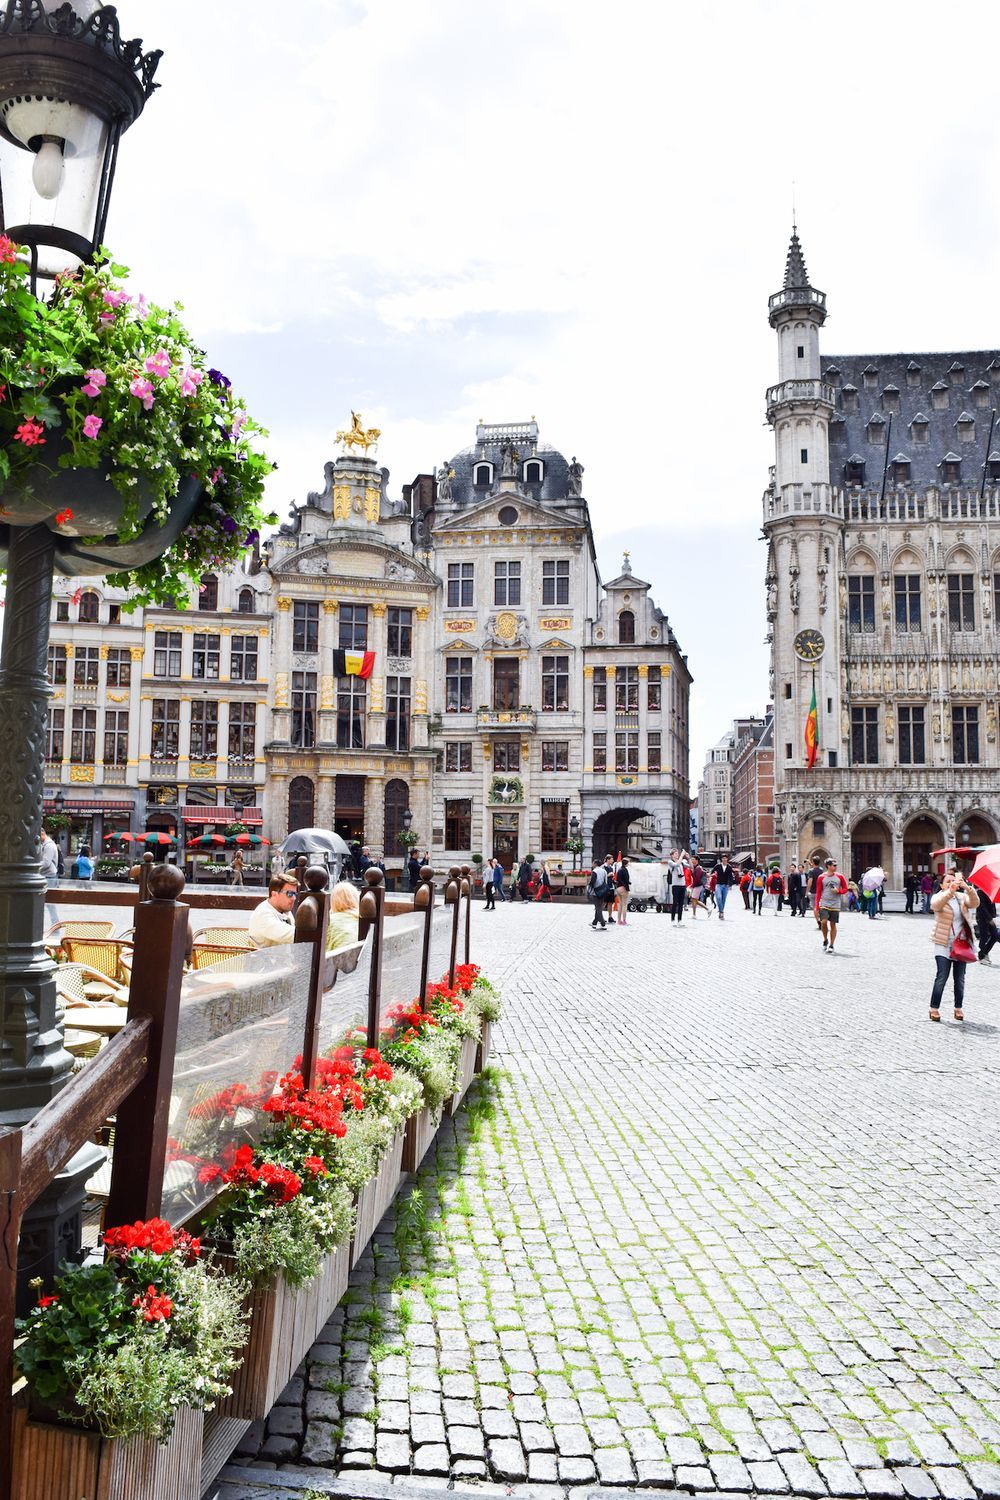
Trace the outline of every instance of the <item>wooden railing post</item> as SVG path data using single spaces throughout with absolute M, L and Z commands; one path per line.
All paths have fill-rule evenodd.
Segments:
M 444 895 L 445 903 L 452 907 L 452 923 L 448 977 L 449 986 L 453 984 L 457 955 L 458 933 L 460 910 L 461 872 L 460 866 L 450 866 L 449 876 Z
M 304 880 L 308 894 L 300 898 L 295 915 L 295 943 L 307 942 L 313 944 L 309 991 L 304 1028 L 301 1073 L 307 1088 L 313 1087 L 321 1021 L 325 971 L 325 954 L 330 908 L 329 876 L 326 869 L 314 865 L 305 872 Z
M 294 870 L 288 873 L 293 874 L 297 882 L 300 894 L 306 891 L 306 883 L 305 878 L 308 865 L 307 857 L 304 855 L 299 855 L 296 860 Z
M 149 899 L 149 890 L 148 885 L 149 877 L 154 865 L 154 857 L 151 851 L 145 851 L 139 863 L 138 891 L 137 904 L 141 904 Z
M 433 915 L 435 899 L 434 878 L 434 869 L 430 865 L 421 867 L 420 874 L 420 882 L 414 895 L 414 909 L 423 910 L 425 915 L 423 932 L 419 1002 L 421 1011 L 426 1009 L 426 996 L 429 977 L 429 965 Z
M 359 938 L 364 941 L 370 929 L 374 929 L 369 989 L 368 1026 L 367 1047 L 377 1047 L 379 1042 L 379 1020 L 381 1000 L 381 980 L 384 928 L 385 887 L 382 871 L 375 865 L 365 871 L 364 878 L 367 888 L 362 894 L 359 907 Z
M 0 1138 L 0 1496 L 10 1496 L 13 1491 L 13 1424 L 14 1328 L 16 1307 L 18 1243 L 22 1210 L 20 1191 L 22 1132 L 15 1128 Z
M 171 1093 L 189 914 L 189 908 L 178 900 L 185 884 L 182 872 L 175 866 L 160 865 L 147 876 L 150 899 L 137 907 L 134 959 L 130 990 L 129 1019 L 147 1017 L 151 1022 L 146 1076 L 118 1108 L 110 1190 L 104 1222 L 111 1227 L 156 1216 L 160 1213 Z
M 464 943 L 464 955 L 461 962 L 468 965 L 471 961 L 471 913 L 472 883 L 472 871 L 469 865 L 461 866 L 462 881 L 461 892 L 463 900 L 463 912 L 461 920 L 461 928 L 460 943 Z

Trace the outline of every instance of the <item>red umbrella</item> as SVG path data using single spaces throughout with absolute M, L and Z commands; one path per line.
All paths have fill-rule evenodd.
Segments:
M 1000 845 L 985 846 L 979 853 L 969 881 L 985 893 L 992 901 L 996 902 L 1000 893 Z
M 148 843 L 153 843 L 161 845 L 170 845 L 176 843 L 176 839 L 169 835 L 160 832 L 148 831 L 142 837 L 142 841 Z
M 253 845 L 270 844 L 270 841 L 257 835 L 246 833 L 237 834 L 233 839 L 233 843 L 244 845 Z
M 217 834 L 205 834 L 190 841 L 190 846 L 199 846 L 204 848 L 225 845 L 226 841 L 224 836 Z

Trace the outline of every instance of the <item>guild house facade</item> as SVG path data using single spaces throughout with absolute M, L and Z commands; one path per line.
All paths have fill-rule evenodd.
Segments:
M 774 726 L 774 800 L 782 863 L 830 854 L 856 875 L 872 864 L 883 865 L 893 886 L 940 863 L 931 851 L 957 843 L 993 843 L 1000 835 L 997 612 L 1000 602 L 1000 432 L 994 418 L 1000 392 L 1000 351 L 826 355 L 820 347 L 827 297 L 811 285 L 798 236 L 793 230 L 782 289 L 770 297 L 769 316 L 778 341 L 778 382 L 767 392 L 767 415 L 775 436 L 775 463 L 763 501 Z M 804 730 L 815 692 L 816 744 L 811 768 Z

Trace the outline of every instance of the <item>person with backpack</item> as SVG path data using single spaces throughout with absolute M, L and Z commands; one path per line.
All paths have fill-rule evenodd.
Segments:
M 799 914 L 803 899 L 803 876 L 799 866 L 794 864 L 790 868 L 787 880 L 787 891 L 790 914 L 793 917 Z
M 691 873 L 691 884 L 689 890 L 692 922 L 696 917 L 696 913 L 699 908 L 705 911 L 707 916 L 707 907 L 703 900 L 703 895 L 706 877 L 704 869 L 700 862 L 696 860 Z
M 598 862 L 593 867 L 587 884 L 587 895 L 594 908 L 594 916 L 590 925 L 592 929 L 607 930 L 604 918 L 604 909 L 607 903 L 609 892 L 613 890 L 610 865 L 606 862 Z
M 784 902 L 785 890 L 784 881 L 779 869 L 773 868 L 768 878 L 767 889 L 769 896 L 776 897 L 776 911 L 780 913 Z
M 520 862 L 518 872 L 517 887 L 522 903 L 527 902 L 531 899 L 530 890 L 533 872 L 531 862 L 526 858 Z
M 551 902 L 551 878 L 547 863 L 542 861 L 537 881 L 537 887 L 534 898 L 536 902 Z
M 756 915 L 761 915 L 766 886 L 766 880 L 762 869 L 758 865 L 753 873 L 750 885 L 752 900 L 752 910 Z
M 752 874 L 749 870 L 744 870 L 740 877 L 739 884 L 744 906 L 747 911 L 751 911 L 751 890 Z
M 627 858 L 623 857 L 619 865 L 614 878 L 616 897 L 617 920 L 619 925 L 627 925 L 627 915 L 630 887 L 630 878 Z

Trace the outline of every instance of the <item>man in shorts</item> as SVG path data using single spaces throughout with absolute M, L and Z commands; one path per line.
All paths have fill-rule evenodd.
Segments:
M 816 881 L 815 909 L 823 938 L 823 951 L 833 956 L 842 904 L 848 890 L 846 879 L 836 870 L 836 861 L 829 857 L 825 863 L 824 871 Z

